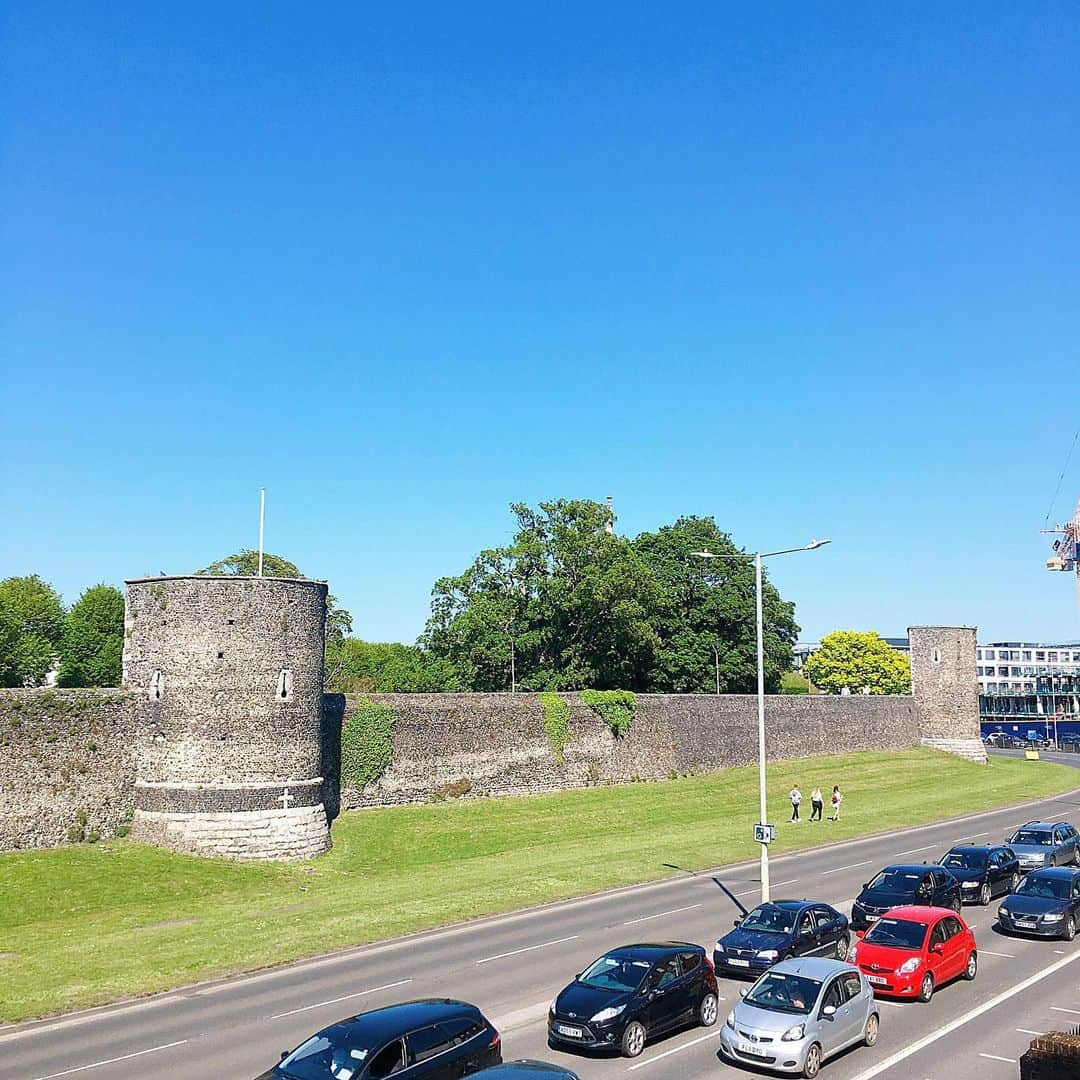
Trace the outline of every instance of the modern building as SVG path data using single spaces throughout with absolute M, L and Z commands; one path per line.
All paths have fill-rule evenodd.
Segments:
M 1080 642 L 1053 644 L 1029 642 L 989 642 L 976 647 L 976 674 L 979 687 L 979 708 L 983 734 L 998 730 L 1025 736 L 1028 730 L 1035 730 L 1049 738 L 1065 733 L 1080 734 Z

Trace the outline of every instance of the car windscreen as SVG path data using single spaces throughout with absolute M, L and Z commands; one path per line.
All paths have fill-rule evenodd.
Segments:
M 963 851 L 951 851 L 942 858 L 940 864 L 948 868 L 975 869 L 986 869 L 988 857 L 986 852 Z
M 1071 883 L 1068 879 L 1042 878 L 1035 876 L 1028 876 L 1017 889 L 1016 894 L 1049 899 L 1065 900 L 1069 898 L 1071 890 Z
M 888 869 L 878 873 L 868 884 L 868 889 L 902 893 L 913 893 L 922 877 L 922 872 Z
M 774 972 L 769 972 L 761 978 L 747 994 L 744 1001 L 752 1005 L 766 1010 L 805 1015 L 809 1013 L 816 1002 L 821 983 L 803 976 Z
M 369 1054 L 369 1048 L 358 1046 L 347 1028 L 332 1028 L 309 1039 L 282 1061 L 278 1067 L 279 1072 L 297 1080 L 352 1080 L 359 1075 Z
M 652 966 L 649 961 L 626 954 L 612 953 L 601 957 L 580 975 L 579 981 L 584 984 L 604 989 L 626 992 L 636 990 L 640 985 Z
M 891 918 L 882 918 L 875 923 L 866 934 L 863 940 L 871 944 L 913 950 L 921 949 L 926 934 L 927 926 L 921 923 Z
M 794 911 L 771 904 L 763 904 L 750 911 L 740 923 L 740 929 L 786 933 L 791 933 L 794 921 Z
M 1052 833 L 1047 830 L 1020 829 L 1010 838 L 1010 843 L 1022 845 L 1045 846 L 1053 846 Z

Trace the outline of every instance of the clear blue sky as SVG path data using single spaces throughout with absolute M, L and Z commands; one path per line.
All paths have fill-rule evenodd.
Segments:
M 1043 519 L 1080 414 L 1080 88 L 1080 10 L 1073 2 L 980 4 L 384 5 L 6 5 L 0 27 L 0 250 L 0 574 L 39 572 L 72 600 L 91 582 L 195 568 L 257 539 L 258 486 L 268 487 L 267 546 L 330 581 L 364 638 L 411 641 L 423 627 L 432 582 L 511 534 L 510 501 L 615 495 L 620 530 L 632 534 L 687 513 L 711 514 L 744 546 L 782 546 L 831 535 L 833 546 L 774 566 L 808 639 L 839 626 L 902 633 L 910 623 L 977 623 L 982 637 L 1080 638 L 1080 615 L 1069 579 L 1044 571 Z M 1055 510 L 1066 516 L 1080 487 L 1076 457 Z

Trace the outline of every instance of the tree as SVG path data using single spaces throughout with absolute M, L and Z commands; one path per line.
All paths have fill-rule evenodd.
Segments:
M 650 620 L 658 638 L 649 688 L 678 693 L 715 693 L 718 668 L 721 693 L 748 693 L 757 689 L 755 575 L 752 557 L 714 560 L 696 559 L 690 552 L 707 550 L 717 554 L 744 555 L 727 534 L 719 529 L 712 517 L 688 516 L 654 532 L 643 532 L 633 542 L 633 547 L 656 580 L 658 603 Z M 763 616 L 766 689 L 778 693 L 782 674 L 791 668 L 792 648 L 798 633 L 793 604 L 784 600 L 763 574 Z
M 59 594 L 36 575 L 24 577 L 10 577 L 0 582 L 0 687 L 31 687 L 43 684 L 55 658 L 64 629 L 64 609 Z
M 74 687 L 118 687 L 121 681 L 124 623 L 124 596 L 118 588 L 100 583 L 86 590 L 68 613 L 60 649 L 59 685 Z
M 326 687 L 328 691 L 350 693 L 379 693 L 430 692 L 460 690 L 448 662 L 430 656 L 418 647 L 397 643 L 373 643 L 347 637 L 340 642 L 328 645 L 326 653 Z
M 256 550 L 244 549 L 211 564 L 197 573 L 203 575 L 228 576 L 257 576 L 259 567 L 259 556 Z M 339 605 L 337 599 L 331 594 L 327 594 L 326 643 L 341 642 L 352 629 L 352 618 L 350 613 Z M 269 552 L 263 552 L 263 577 L 307 579 L 294 563 L 282 557 Z
M 827 693 L 840 693 L 846 688 L 853 693 L 861 693 L 865 687 L 873 694 L 908 694 L 911 689 L 910 663 L 907 656 L 893 648 L 874 632 L 836 631 L 822 638 L 820 648 L 806 659 L 803 670 L 810 682 Z
M 543 502 L 536 511 L 521 503 L 510 506 L 517 520 L 517 531 L 509 547 L 484 550 L 461 576 L 441 578 L 434 586 L 431 615 L 421 641 L 432 656 L 449 661 L 464 686 L 474 690 L 505 690 L 511 686 L 511 656 L 520 688 L 532 690 L 556 690 L 588 687 L 646 689 L 658 638 L 649 620 L 657 601 L 655 580 L 629 541 L 610 532 L 611 511 L 599 503 L 583 500 Z

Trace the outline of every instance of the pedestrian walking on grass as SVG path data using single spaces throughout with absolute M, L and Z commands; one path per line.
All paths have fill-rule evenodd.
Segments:
M 791 821 L 795 822 L 800 820 L 799 809 L 802 798 L 801 792 L 797 785 L 794 785 L 789 794 L 792 807 L 792 812 Z
M 822 821 L 823 805 L 823 796 L 820 787 L 816 786 L 812 789 L 811 798 L 812 808 L 811 821 Z
M 830 818 L 831 821 L 840 821 L 840 810 L 843 797 L 838 785 L 834 785 L 831 797 L 831 803 L 833 812 Z

